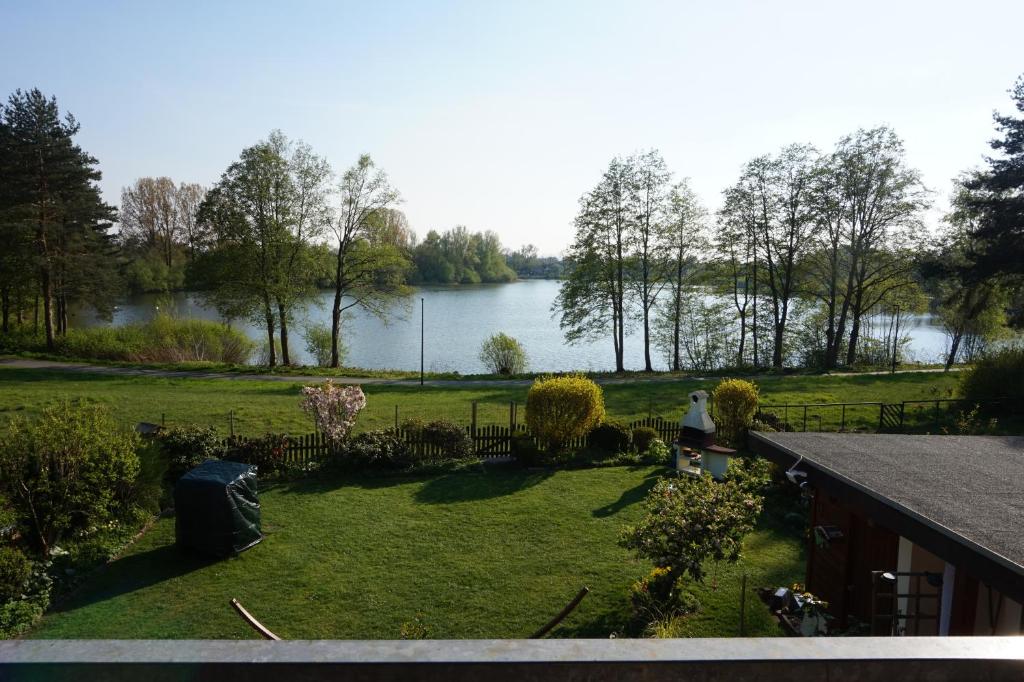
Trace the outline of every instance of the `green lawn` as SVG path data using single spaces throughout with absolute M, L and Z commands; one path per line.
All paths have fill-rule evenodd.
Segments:
M 433 638 L 524 637 L 551 618 L 585 583 L 593 591 L 552 637 L 602 637 L 623 632 L 628 614 L 627 590 L 632 581 L 650 569 L 615 544 L 621 528 L 640 515 L 640 502 L 660 471 L 646 466 L 555 472 L 493 471 L 424 478 L 365 477 L 338 486 L 312 482 L 276 486 L 262 493 L 265 541 L 238 557 L 213 563 L 180 555 L 173 545 L 173 520 L 161 520 L 122 557 L 85 583 L 75 597 L 56 608 L 30 636 L 45 638 L 250 638 L 255 636 L 227 604 L 232 596 L 237 598 L 270 628 L 285 638 L 398 638 L 402 623 L 418 617 Z M 692 636 L 728 636 L 738 634 L 739 578 L 744 571 L 751 575 L 750 586 L 788 584 L 803 578 L 800 534 L 765 520 L 747 539 L 747 553 L 738 565 L 718 568 L 716 590 L 710 577 L 698 594 L 705 610 L 687 619 L 682 630 Z M 747 605 L 747 633 L 753 637 L 780 634 L 765 608 L 751 595 Z
M 213 424 L 226 433 L 229 427 L 229 413 L 233 412 L 236 432 L 252 435 L 270 430 L 295 434 L 311 432 L 311 421 L 298 408 L 300 385 L 294 383 L 219 379 L 170 379 L 146 377 L 119 377 L 0 367 L 0 422 L 14 414 L 34 414 L 44 405 L 60 400 L 77 400 L 107 405 L 126 425 L 141 421 Z M 446 418 L 468 424 L 473 400 L 479 402 L 478 417 L 479 423 L 508 423 L 509 402 L 518 401 L 520 422 L 524 417 L 522 407 L 527 389 L 523 386 L 422 387 L 415 385 L 365 386 L 369 405 L 360 417 L 359 429 L 381 428 L 393 424 L 397 405 L 400 418 Z M 958 378 L 955 374 L 909 373 L 893 375 L 797 376 L 774 376 L 757 379 L 764 403 L 887 401 L 946 398 L 954 392 Z M 699 388 L 711 389 L 715 383 L 688 379 L 606 385 L 604 389 L 608 412 L 616 418 L 631 419 L 652 413 L 675 419 L 681 416 L 687 392 Z M 848 422 L 877 423 L 877 408 L 849 409 Z M 836 410 L 817 411 L 826 423 L 838 422 L 839 414 Z M 800 426 L 802 412 L 790 412 L 789 419 Z M 809 416 L 811 426 L 816 425 L 814 409 Z

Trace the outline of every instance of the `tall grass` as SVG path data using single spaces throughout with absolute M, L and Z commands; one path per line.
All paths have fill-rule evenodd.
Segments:
M 115 327 L 108 326 L 70 330 L 56 340 L 56 353 L 71 358 L 155 363 L 170 362 L 205 362 L 235 364 L 244 364 L 249 362 L 256 345 L 241 332 L 218 322 L 193 319 L 180 319 L 167 315 L 159 315 L 151 321 Z M 8 350 L 46 351 L 42 337 L 20 336 L 7 339 Z

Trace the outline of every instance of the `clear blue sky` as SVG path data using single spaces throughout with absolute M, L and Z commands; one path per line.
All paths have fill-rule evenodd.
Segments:
M 82 122 L 81 144 L 101 161 L 105 197 L 117 204 L 121 187 L 141 176 L 158 175 L 211 184 L 242 149 L 277 128 L 310 144 L 340 171 L 364 151 L 372 154 L 404 195 L 403 208 L 418 234 L 459 224 L 496 231 L 511 246 L 533 241 L 546 253 L 559 253 L 570 240 L 578 196 L 593 185 L 610 157 L 656 146 L 678 176 L 688 176 L 711 209 L 747 159 L 791 142 L 809 142 L 824 148 L 859 126 L 891 124 L 906 141 L 909 159 L 944 202 L 953 176 L 980 161 L 993 134 L 991 112 L 1011 108 L 1006 91 L 1024 68 L 1024 3 L 1019 0 L 956 2 L 586 2 L 167 2 L 0 2 L 0 94 L 33 86 L 53 95 Z

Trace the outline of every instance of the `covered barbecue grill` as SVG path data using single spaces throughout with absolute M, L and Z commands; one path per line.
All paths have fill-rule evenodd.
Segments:
M 218 557 L 224 557 L 239 553 L 258 543 L 262 538 L 260 523 L 260 505 L 258 500 L 256 467 L 242 463 L 220 460 L 208 460 L 184 475 L 175 486 L 176 542 L 179 547 Z

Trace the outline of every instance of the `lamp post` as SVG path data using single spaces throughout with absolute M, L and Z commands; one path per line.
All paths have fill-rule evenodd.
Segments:
M 424 343 L 425 335 L 424 328 L 425 330 L 424 315 L 424 298 L 421 296 L 421 368 L 420 385 L 424 386 Z

